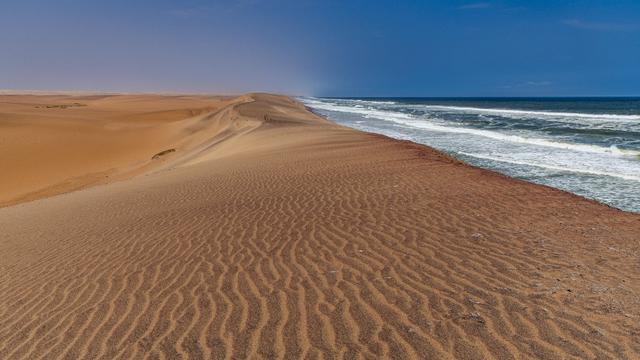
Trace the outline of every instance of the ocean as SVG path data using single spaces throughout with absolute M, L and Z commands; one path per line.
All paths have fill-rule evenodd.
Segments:
M 321 98 L 305 97 L 300 99 L 306 106 L 340 124 L 361 130 L 378 133 L 431 146 L 473 165 L 493 170 L 517 178 L 562 189 L 627 211 L 640 212 L 640 98 Z

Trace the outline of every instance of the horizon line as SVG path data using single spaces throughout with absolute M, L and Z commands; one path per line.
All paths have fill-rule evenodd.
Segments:
M 295 97 L 336 98 L 340 99 L 357 98 L 361 99 L 370 98 L 387 98 L 385 99 L 418 98 L 447 99 L 455 98 L 462 99 L 469 99 L 480 98 L 485 99 L 516 98 L 626 98 L 640 98 L 640 94 L 636 95 L 393 95 L 389 96 L 379 95 L 341 95 L 337 96 L 327 95 L 313 95 L 295 94 L 275 91 L 263 90 L 233 91 L 168 91 L 164 90 L 154 91 L 109 90 L 83 90 L 61 89 L 57 90 L 49 89 L 45 90 L 39 89 L 20 89 L 0 88 L 0 95 L 142 95 L 146 94 L 151 95 L 177 96 L 182 95 L 205 96 L 236 96 L 251 93 L 269 93 Z

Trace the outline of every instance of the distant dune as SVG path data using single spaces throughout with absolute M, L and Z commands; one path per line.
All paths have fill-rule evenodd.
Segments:
M 0 315 L 0 359 L 271 358 L 562 359 L 640 359 L 640 215 L 626 213 L 565 192 L 520 181 L 462 163 L 427 147 L 341 127 L 313 114 L 289 97 L 253 93 L 236 97 L 143 95 L 42 95 L 0 95 Z
M 80 95 L 49 95 L 37 96 L 20 94 L 12 96 L 0 96 L 0 162 L 7 171 L 0 181 L 3 190 L 0 194 L 0 206 L 31 200 L 88 186 L 130 177 L 160 166 L 165 162 L 151 161 L 154 155 L 168 149 L 178 148 L 184 152 L 208 139 L 215 127 L 209 127 L 207 131 L 197 132 L 188 130 L 195 124 L 203 123 L 202 118 L 235 101 L 242 101 L 242 97 L 231 99 L 222 97 L 88 94 Z

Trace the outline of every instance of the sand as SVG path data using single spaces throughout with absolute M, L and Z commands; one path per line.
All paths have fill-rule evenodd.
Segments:
M 251 94 L 233 98 L 196 96 L 120 95 L 82 97 L 59 95 L 0 96 L 0 201 L 5 205 L 0 211 L 0 359 L 271 358 L 560 359 L 640 359 L 640 215 L 627 213 L 561 191 L 516 180 L 464 164 L 427 147 L 345 128 L 309 113 L 301 104 L 282 96 Z M 46 108 L 76 102 L 86 106 Z
M 185 133 L 189 120 L 194 121 L 193 116 L 207 114 L 235 100 L 223 97 L 130 95 L 126 96 L 94 95 L 47 95 L 36 96 L 28 94 L 14 95 L 0 95 L 0 164 L 4 173 L 0 181 L 0 207 L 133 176 L 156 167 L 162 162 L 152 161 L 155 154 L 178 147 L 188 148 L 190 144 L 202 142 L 204 134 Z

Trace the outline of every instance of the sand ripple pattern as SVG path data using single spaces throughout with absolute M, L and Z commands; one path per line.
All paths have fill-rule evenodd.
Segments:
M 640 325 L 638 240 L 639 218 L 549 188 L 534 186 L 463 165 L 423 147 L 325 124 L 300 126 L 277 120 L 283 111 L 259 102 L 244 105 L 245 117 L 264 111 L 264 124 L 236 139 L 249 150 L 123 182 L 0 209 L 0 359 L 348 359 L 488 359 L 636 359 L 640 357 Z M 269 148 L 266 139 L 271 139 L 279 145 Z

